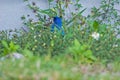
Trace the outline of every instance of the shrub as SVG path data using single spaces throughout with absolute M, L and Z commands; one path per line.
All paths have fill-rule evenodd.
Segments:
M 97 9 L 95 8 L 93 8 L 94 15 L 91 15 L 87 17 L 82 16 L 82 14 L 85 10 L 84 8 L 83 11 L 80 3 L 79 5 L 79 0 L 77 0 L 73 3 L 72 4 L 73 5 L 77 8 L 75 12 L 69 14 L 71 15 L 70 18 L 67 18 L 63 15 L 66 15 L 65 10 L 70 7 L 67 5 L 72 3 L 68 0 L 64 2 L 65 1 L 58 1 L 54 3 L 57 3 L 53 6 L 51 6 L 53 0 L 49 0 L 49 9 L 43 10 L 36 6 L 35 3 L 29 4 L 28 5 L 29 8 L 33 10 L 35 14 L 38 21 L 34 21 L 33 19 L 26 20 L 28 19 L 24 16 L 22 16 L 22 18 L 23 22 L 27 29 L 25 29 L 25 27 L 20 30 L 15 30 L 15 33 L 10 37 L 8 37 L 8 33 L 5 31 L 3 31 L 1 36 L 0 40 L 4 39 L 7 42 L 13 41 L 15 44 L 20 46 L 19 52 L 22 52 L 22 50 L 26 49 L 33 52 L 36 55 L 44 55 L 49 54 L 53 56 L 60 54 L 72 53 L 73 56 L 80 56 L 75 58 L 78 58 L 84 56 L 83 63 L 84 61 L 84 59 L 90 60 L 87 58 L 93 59 L 91 56 L 95 56 L 96 58 L 101 60 L 108 61 L 119 60 L 120 53 L 120 40 L 119 38 L 115 38 L 118 36 L 119 32 L 119 30 L 116 31 L 117 28 L 115 26 L 117 23 L 117 27 L 119 25 L 117 21 L 119 17 L 112 23 L 113 22 L 108 23 L 104 22 L 107 20 L 107 21 L 111 20 L 113 16 L 110 16 L 111 13 L 115 14 L 114 15 L 114 18 L 119 15 L 113 13 L 115 12 L 115 8 L 113 12 L 110 12 L 114 9 L 113 8 L 114 0 L 110 0 L 110 4 L 108 4 L 105 2 L 103 2 L 108 0 L 104 0 L 101 4 L 100 8 Z M 50 26 L 52 25 L 52 20 L 51 22 L 53 16 L 57 16 L 62 17 L 63 27 L 65 32 L 65 36 L 62 36 L 56 29 L 54 33 L 53 34 L 50 30 Z M 104 13 L 104 9 L 106 12 L 106 7 L 102 7 L 105 5 L 109 6 L 109 8 L 107 14 L 109 14 L 109 16 L 106 15 L 106 18 L 104 19 L 100 18 L 100 17 L 104 16 L 98 13 Z M 74 42 L 76 42 L 75 38 L 76 39 L 80 42 L 78 43 L 77 41 L 77 44 L 73 45 Z M 82 52 L 81 47 L 82 49 L 85 46 L 88 48 L 84 48 L 84 52 Z M 89 55 L 85 56 L 86 54 L 90 54 L 90 56 Z M 0 48 L 3 48 L 3 46 L 0 46 Z M 0 51 L 2 53 L 3 53 L 1 49 Z M 75 46 L 75 45 L 79 45 L 80 46 Z M 69 50 L 67 53 L 66 50 Z M 96 9 L 97 10 L 97 11 L 95 14 Z M 115 3 L 117 2 L 116 0 Z M 1 41 L 0 43 L 1 45 Z M 76 51 L 77 49 L 77 53 Z

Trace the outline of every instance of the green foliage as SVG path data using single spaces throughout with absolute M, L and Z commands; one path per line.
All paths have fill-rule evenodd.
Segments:
M 0 31 L 0 56 L 6 55 L 10 53 L 17 52 L 23 53 L 26 57 L 22 60 L 19 60 L 11 61 L 11 59 L 5 60 L 0 62 L 0 80 L 8 80 L 13 79 L 11 80 L 16 80 L 20 79 L 25 80 L 33 79 L 34 80 L 38 79 L 42 80 L 46 80 L 50 79 L 55 80 L 111 80 L 111 79 L 115 80 L 119 80 L 120 66 L 119 62 L 120 60 L 120 38 L 116 38 L 120 33 L 119 29 L 115 28 L 120 25 L 118 20 L 120 18 L 113 6 L 116 4 L 118 4 L 118 0 L 102 0 L 101 5 L 99 8 L 95 8 L 95 6 L 92 10 L 92 14 L 91 14 L 87 17 L 82 16 L 82 13 L 87 9 L 82 9 L 81 10 L 82 6 L 79 2 L 79 0 L 66 0 L 58 0 L 56 1 L 54 7 L 52 4 L 54 0 L 48 0 L 49 2 L 49 9 L 43 10 L 36 6 L 35 2 L 32 2 L 32 4 L 28 4 L 28 7 L 33 10 L 37 19 L 35 19 L 39 21 L 35 21 L 31 18 L 27 19 L 25 15 L 21 17 L 25 26 L 26 26 L 19 30 L 12 30 Z M 65 34 L 64 38 L 56 29 L 54 33 L 50 32 L 50 28 L 52 21 L 51 22 L 53 16 L 61 16 L 65 33 Z M 69 4 L 71 4 L 76 8 L 74 12 L 70 12 L 70 18 L 67 18 L 63 15 L 66 15 L 65 11 L 68 7 L 69 9 Z M 31 0 L 23 0 L 28 2 Z M 97 35 L 98 39 L 94 39 Z M 104 70 L 104 74 L 103 76 L 103 72 Z M 114 63 L 109 63 L 112 62 Z M 7 67 L 10 66 L 9 68 Z
M 118 34 L 116 30 L 112 29 L 110 25 L 109 27 L 108 25 L 104 23 L 104 24 L 99 22 L 99 21 L 88 20 L 86 21 L 87 25 L 86 30 L 88 30 L 90 35 L 94 32 L 96 32 L 100 34 L 99 39 L 100 40 L 94 40 L 90 38 L 89 37 L 89 42 L 91 46 L 92 51 L 95 56 L 101 58 L 101 59 L 110 61 L 118 59 L 118 55 L 120 55 L 119 52 L 120 48 L 118 47 L 120 47 L 119 38 L 116 38 Z M 114 46 L 115 44 L 116 46 L 116 47 Z
M 75 56 L 76 61 L 79 61 L 80 59 L 80 62 L 85 63 L 90 63 L 96 60 L 96 59 L 93 55 L 91 50 L 89 48 L 91 47 L 89 45 L 83 44 L 81 45 L 77 39 L 76 38 L 73 42 L 73 46 L 69 47 L 67 50 L 68 53 L 73 54 L 74 58 Z
M 36 22 L 30 20 L 27 20 L 25 16 L 21 17 L 22 20 L 22 19 L 24 24 L 26 25 L 28 28 L 29 29 L 29 32 L 27 32 L 27 34 L 23 32 L 23 34 L 21 36 L 18 37 L 20 39 L 22 37 L 22 40 L 21 41 L 15 41 L 18 42 L 18 44 L 20 44 L 22 47 L 25 47 L 25 46 L 22 46 L 25 43 L 25 44 L 27 43 L 28 44 L 31 43 L 29 46 L 28 49 L 32 50 L 34 54 L 36 54 L 36 55 L 41 55 L 41 54 L 44 55 L 44 54 L 48 54 L 48 53 L 52 55 L 56 55 L 60 53 L 64 53 L 64 50 L 69 46 L 69 47 L 72 39 L 72 36 L 73 34 L 71 32 L 72 29 L 70 29 L 68 30 L 68 28 L 65 27 L 71 23 L 75 20 L 75 18 L 77 18 L 78 16 L 81 16 L 81 14 L 84 12 L 85 9 L 82 10 L 80 10 L 78 12 L 73 15 L 73 18 L 69 20 L 69 19 L 67 20 L 63 18 L 62 19 L 63 20 L 63 26 L 65 28 L 64 30 L 65 30 L 66 32 L 65 32 L 66 36 L 64 37 L 61 36 L 60 33 L 57 32 L 57 31 L 55 33 L 52 33 L 50 32 L 51 18 L 55 16 L 62 16 L 62 17 L 65 17 L 61 15 L 65 15 L 65 7 L 66 9 L 69 7 L 67 5 L 70 4 L 69 1 L 67 1 L 64 3 L 64 1 L 58 1 L 58 2 L 55 2 L 56 4 L 54 6 L 51 6 L 52 5 L 52 1 L 51 0 L 49 1 L 49 5 L 50 6 L 49 9 L 43 10 L 36 6 L 36 5 L 28 4 L 28 7 L 34 11 L 35 11 L 36 16 L 40 20 Z M 78 3 L 77 2 L 75 6 L 77 6 Z M 22 45 L 21 45 L 21 41 L 22 41 Z M 49 20 L 48 18 L 50 18 Z M 67 21 L 67 23 L 65 23 Z M 27 42 L 25 42 L 26 40 Z M 45 17 L 48 17 L 48 18 Z M 23 37 L 23 36 L 25 36 Z M 54 43 L 54 45 L 53 44 Z M 78 1 L 77 1 L 78 2 Z M 61 7 L 62 6 L 62 7 Z M 70 31 L 70 32 L 69 31 Z M 72 31 L 73 32 L 73 31 Z M 72 35 L 71 34 L 72 34 Z
M 69 48 L 72 48 L 68 50 L 69 53 L 69 50 L 72 55 L 72 56 L 76 56 L 80 55 L 84 56 L 83 61 L 84 63 L 84 59 L 88 60 L 92 59 L 93 60 L 94 59 L 90 57 L 90 55 L 94 56 L 98 59 L 106 61 L 110 61 L 119 60 L 120 53 L 120 39 L 116 38 L 119 34 L 120 30 L 116 28 L 119 25 L 117 20 L 119 20 L 119 16 L 118 14 L 114 14 L 114 16 L 109 15 L 115 13 L 113 10 L 116 11 L 113 6 L 112 4 L 117 4 L 117 1 L 113 0 L 108 0 L 110 1 L 105 0 L 101 2 L 101 6 L 99 8 L 95 8 L 95 6 L 92 10 L 92 14 L 91 14 L 87 17 L 82 16 L 82 13 L 87 9 L 82 9 L 82 5 L 80 4 L 79 0 L 74 1 L 70 0 L 62 1 L 64 0 L 59 0 L 54 4 L 56 5 L 52 6 L 53 2 L 53 0 L 49 0 L 49 9 L 47 9 L 43 10 L 38 7 L 35 2 L 32 2 L 32 4 L 28 4 L 28 7 L 34 12 L 36 17 L 35 18 L 39 21 L 34 21 L 34 19 L 31 19 L 30 16 L 28 17 L 25 15 L 21 17 L 25 26 L 26 26 L 19 30 L 11 31 L 1 31 L 0 40 L 4 40 L 9 44 L 11 41 L 17 45 L 21 46 L 19 47 L 21 48 L 17 51 L 23 53 L 27 56 L 31 57 L 33 55 L 46 55 L 55 56 L 61 54 L 66 54 L 66 50 Z M 65 32 L 65 36 L 64 37 L 60 35 L 60 34 L 56 29 L 54 33 L 50 33 L 50 27 L 52 23 L 51 19 L 55 16 L 60 16 L 62 17 L 63 27 Z M 71 17 L 67 18 L 63 15 L 66 15 L 65 10 L 69 8 L 69 4 L 71 4 L 76 8 L 74 12 L 70 12 Z M 2 55 L 3 51 L 3 46 L 4 45 L 0 46 L 0 52 Z M 75 45 L 76 39 L 79 41 L 79 45 Z M 111 23 L 111 21 L 109 22 L 109 19 L 112 20 L 116 20 Z M 98 39 L 94 38 L 98 33 Z M 77 57 L 75 59 L 77 58 L 82 61 L 82 59 Z M 93 38 L 93 32 L 94 33 L 96 33 Z M 102 16 L 106 16 L 105 18 Z M 0 41 L 0 45 L 2 44 Z M 85 48 L 83 47 L 88 46 Z M 109 2 L 110 4 L 107 3 Z M 108 10 L 107 12 L 105 11 Z M 83 53 L 82 51 L 83 48 Z M 85 53 L 84 55 L 82 54 Z
M 96 21 L 95 22 L 94 20 L 93 25 L 94 30 L 98 30 L 99 23 Z
M 107 25 L 102 23 L 99 23 L 101 22 L 94 20 L 96 21 L 92 20 L 87 20 L 87 23 L 90 28 L 89 28 L 91 32 L 93 31 L 101 33 L 106 33 L 107 29 Z
M 46 60 L 46 58 L 44 57 L 35 57 L 32 59 L 26 59 L 11 61 L 13 60 L 5 60 L 0 62 L 0 79 L 3 80 L 20 80 L 18 79 L 27 80 L 37 80 L 35 79 L 44 80 L 50 80 L 48 79 L 57 80 L 85 80 L 83 79 L 92 80 L 102 80 L 100 79 L 107 80 L 111 80 L 111 79 L 115 80 L 119 80 L 120 64 L 119 62 L 118 62 L 107 64 L 107 66 L 104 65 L 99 63 L 94 63 L 93 65 L 87 64 L 74 63 L 74 59 L 71 59 L 64 55 L 60 57 L 60 55 L 55 58 L 51 58 L 50 60 Z M 103 72 L 104 70 L 104 74 L 103 76 Z M 9 65 L 9 69 L 8 67 Z
M 9 43 L 3 40 L 2 42 L 3 48 L 3 55 L 5 55 L 15 52 L 19 49 L 19 45 L 15 45 L 12 41 Z

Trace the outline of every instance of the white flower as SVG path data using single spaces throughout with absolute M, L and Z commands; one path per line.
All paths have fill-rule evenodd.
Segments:
M 96 32 L 93 32 L 91 36 L 95 39 L 98 40 L 100 36 L 100 34 Z

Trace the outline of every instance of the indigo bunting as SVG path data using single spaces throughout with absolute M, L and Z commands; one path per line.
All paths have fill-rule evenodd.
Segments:
M 62 27 L 62 19 L 59 17 L 57 16 L 53 18 L 53 23 L 51 27 L 51 32 L 55 32 L 54 31 L 55 26 L 59 31 L 61 31 L 62 36 L 64 36 L 64 31 Z

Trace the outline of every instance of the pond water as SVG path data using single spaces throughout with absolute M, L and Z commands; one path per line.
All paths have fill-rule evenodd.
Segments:
M 29 13 L 30 15 L 34 15 L 33 14 L 28 8 L 26 5 L 28 4 L 26 3 L 22 0 L 1 0 L 0 3 L 0 30 L 12 29 L 17 28 L 17 29 L 21 27 L 23 27 L 21 19 L 21 16 L 26 15 Z M 88 8 L 87 9 L 83 14 L 85 16 L 89 14 L 90 12 L 91 7 L 96 6 L 97 8 L 100 4 L 100 0 L 81 0 L 81 2 L 84 8 Z M 36 0 L 32 0 L 38 2 L 37 5 L 39 5 L 41 9 L 45 9 L 48 8 L 48 4 L 47 0 L 38 0 L 40 1 Z M 120 5 L 118 5 L 115 7 L 119 9 Z M 30 16 L 33 17 L 35 16 Z

